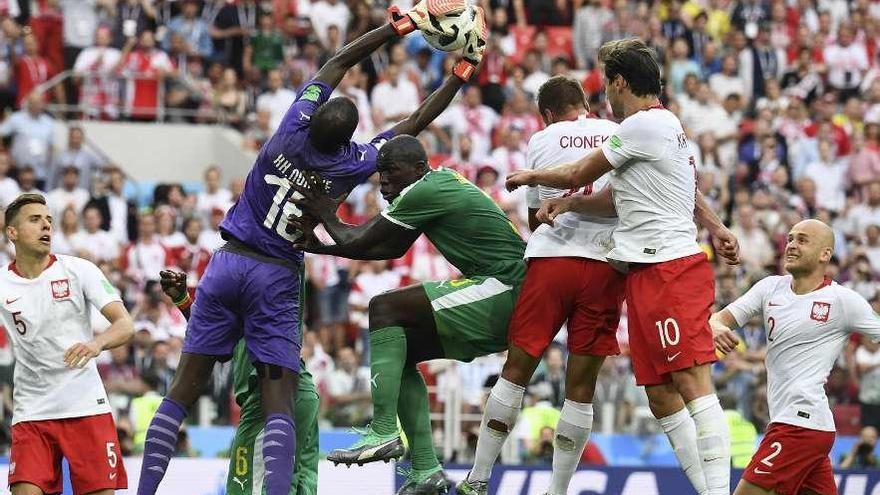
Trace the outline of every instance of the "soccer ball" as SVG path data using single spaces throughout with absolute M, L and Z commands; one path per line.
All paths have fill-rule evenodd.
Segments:
M 472 29 L 474 25 L 476 16 L 476 10 L 469 4 L 463 12 L 455 14 L 448 14 L 441 16 L 435 16 L 429 13 L 429 20 L 432 26 L 446 34 L 423 33 L 425 40 L 433 47 L 439 50 L 446 51 L 452 51 L 460 49 L 467 43 L 468 34 Z

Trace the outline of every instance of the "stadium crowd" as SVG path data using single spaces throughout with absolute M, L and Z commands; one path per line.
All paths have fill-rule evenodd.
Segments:
M 490 44 L 477 79 L 422 137 L 434 165 L 455 169 L 497 201 L 527 237 L 525 196 L 504 191 L 503 179 L 510 171 L 525 168 L 528 138 L 544 126 L 533 102 L 537 88 L 552 75 L 567 74 L 582 80 L 594 114 L 609 117 L 595 60 L 599 45 L 611 39 L 639 36 L 655 49 L 664 71 L 665 104 L 681 118 L 691 142 L 700 189 L 733 230 L 742 245 L 742 266 L 716 265 L 718 305 L 727 305 L 765 274 L 777 273 L 787 230 L 802 218 L 817 217 L 834 226 L 837 253 L 829 276 L 859 292 L 880 311 L 880 0 L 657 0 L 480 0 L 492 19 Z M 222 241 L 216 228 L 243 188 L 243 177 L 225 177 L 208 165 L 199 188 L 160 183 L 150 204 L 138 204 L 125 195 L 126 170 L 87 145 L 78 119 L 190 122 L 231 126 L 245 134 L 244 146 L 255 151 L 269 138 L 305 81 L 342 45 L 383 22 L 387 0 L 0 0 L 0 105 L 5 114 L 0 130 L 0 207 L 22 192 L 45 192 L 56 222 L 53 250 L 93 259 L 121 291 L 137 323 L 134 345 L 115 349 L 101 358 L 99 368 L 119 417 L 127 449 L 136 451 L 149 419 L 137 416 L 167 390 L 180 353 L 186 322 L 157 284 L 159 271 L 169 266 L 188 273 L 193 289 Z M 308 299 L 303 355 L 322 395 L 322 423 L 335 426 L 363 425 L 370 420 L 370 382 L 366 308 L 372 295 L 420 280 L 453 278 L 455 271 L 422 237 L 403 258 L 390 262 L 361 262 L 307 255 Z M 432 51 L 417 34 L 382 50 L 349 73 L 336 92 L 355 100 L 361 116 L 355 140 L 366 141 L 410 113 L 452 68 L 456 55 Z M 880 344 L 852 339 L 826 386 L 842 434 L 858 434 L 862 427 L 880 427 Z M 764 322 L 755 320 L 742 330 L 744 346 L 715 364 L 715 378 L 726 408 L 761 432 L 767 424 Z M 644 433 L 655 427 L 629 368 L 625 315 L 618 332 L 624 353 L 606 360 L 596 390 L 596 420 L 616 431 Z M 519 437 L 525 457 L 546 461 L 564 392 L 564 345 L 549 349 L 531 387 Z M 442 411 L 444 390 L 460 389 L 466 413 L 478 413 L 504 358 L 492 355 L 456 369 L 446 361 L 423 365 L 436 411 Z M 376 215 L 385 205 L 375 179 L 351 192 L 340 213 L 353 224 Z M 232 399 L 229 364 L 216 368 L 211 389 L 204 392 L 215 404 L 215 423 L 235 423 L 237 411 Z M 0 349 L 0 372 L 7 423 L 11 406 L 11 351 Z M 55 121 L 69 122 L 67 143 L 53 143 Z M 849 456 L 849 465 L 878 465 L 877 459 Z M 876 444 L 876 430 L 865 429 L 863 441 Z M 464 429 L 471 445 L 479 421 Z M 589 142 L 573 140 L 560 146 L 589 147 Z M 0 260 L 6 262 L 14 255 L 7 243 Z M 711 240 L 701 233 L 704 248 L 712 256 Z

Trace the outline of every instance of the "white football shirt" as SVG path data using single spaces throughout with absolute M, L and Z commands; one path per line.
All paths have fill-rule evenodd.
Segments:
M 617 218 L 592 217 L 573 212 L 568 212 L 556 217 L 553 227 L 543 223 L 530 235 L 524 258 L 549 257 L 581 257 L 603 261 L 612 246 L 612 233 L 617 223 Z M 576 161 L 594 148 L 600 147 L 618 128 L 617 123 L 607 120 L 582 116 L 576 120 L 557 122 L 532 136 L 528 144 L 527 167 L 533 170 L 545 169 Z M 543 200 L 576 194 L 588 195 L 602 190 L 608 182 L 607 174 L 590 185 L 576 190 L 567 191 L 543 186 L 531 187 L 527 189 L 527 206 L 532 209 L 539 209 Z
M 605 156 L 615 169 L 609 175 L 619 222 L 613 236 L 614 246 L 608 256 L 611 260 L 640 263 L 654 263 L 672 260 L 695 254 L 701 251 L 696 239 L 697 230 L 694 221 L 696 186 L 695 168 L 687 138 L 677 117 L 666 109 L 659 107 L 635 113 L 623 121 L 616 132 L 602 147 Z
M 100 309 L 112 302 L 121 300 L 116 290 L 94 264 L 80 258 L 62 255 L 53 255 L 53 261 L 36 279 L 27 279 L 17 274 L 13 263 L 0 270 L 0 297 L 2 304 L 0 315 L 12 342 L 15 359 L 13 405 L 13 424 L 24 421 L 71 418 L 112 412 L 94 360 L 90 360 L 83 368 L 66 368 L 63 358 L 65 351 L 75 343 L 85 343 L 93 339 L 89 304 Z
M 807 294 L 797 295 L 791 289 L 792 275 L 768 277 L 758 282 L 745 294 L 727 307 L 739 325 L 744 325 L 754 316 L 761 315 L 767 330 L 768 345 L 766 359 L 768 378 L 768 401 L 771 422 L 778 422 L 820 431 L 835 431 L 834 422 L 824 389 L 824 385 L 835 361 L 844 347 L 850 332 L 858 332 L 874 339 L 880 339 L 880 320 L 867 301 L 855 292 L 829 280 L 827 284 Z

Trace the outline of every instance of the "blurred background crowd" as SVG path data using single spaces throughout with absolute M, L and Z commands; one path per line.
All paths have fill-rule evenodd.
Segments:
M 525 167 L 528 140 L 544 126 L 533 101 L 538 87 L 552 75 L 567 74 L 582 81 L 594 114 L 610 118 L 595 60 L 599 45 L 609 40 L 637 35 L 654 48 L 663 68 L 665 105 L 682 119 L 698 166 L 698 186 L 739 239 L 744 264 L 732 268 L 716 262 L 718 306 L 731 302 L 764 275 L 777 273 L 788 227 L 805 217 L 817 217 L 833 225 L 838 248 L 828 276 L 856 290 L 880 310 L 880 59 L 878 55 L 880 0 L 480 0 L 491 20 L 491 38 L 480 74 L 422 136 L 433 165 L 456 169 L 497 201 L 527 238 L 524 195 L 504 192 L 503 180 L 510 171 Z M 187 272 L 193 288 L 222 241 L 216 227 L 243 189 L 243 177 L 222 177 L 218 168 L 206 164 L 201 184 L 159 184 L 148 202 L 127 195 L 125 163 L 113 163 L 91 145 L 76 121 L 83 119 L 179 122 L 233 127 L 244 135 L 244 147 L 256 151 L 271 135 L 299 90 L 342 45 L 384 22 L 388 0 L 0 0 L 0 137 L 0 207 L 22 192 L 45 192 L 56 221 L 53 251 L 96 261 L 122 293 L 136 320 L 137 336 L 133 344 L 102 355 L 99 368 L 119 417 L 127 449 L 137 450 L 147 424 L 143 412 L 169 388 L 187 324 L 156 283 L 160 269 L 171 267 Z M 456 273 L 423 236 L 399 261 L 363 262 L 307 255 L 308 295 L 303 355 L 321 393 L 323 426 L 363 425 L 371 419 L 367 305 L 374 294 L 423 280 L 455 278 Z M 457 55 L 433 51 L 416 34 L 380 50 L 348 73 L 335 94 L 353 98 L 361 114 L 355 139 L 365 141 L 410 113 L 450 73 Z M 865 445 L 875 445 L 880 418 L 880 345 L 852 337 L 826 386 L 841 433 L 863 435 L 843 466 L 878 464 Z M 741 332 L 743 347 L 715 364 L 716 383 L 732 423 L 747 436 L 764 430 L 767 420 L 764 322 L 752 321 Z M 606 361 L 595 392 L 597 430 L 650 434 L 656 427 L 629 366 L 625 313 L 618 331 L 623 353 Z M 517 439 L 522 458 L 546 461 L 552 449 L 552 430 L 564 397 L 564 330 L 536 373 Z M 483 399 L 502 367 L 500 354 L 460 366 L 441 361 L 421 366 L 433 391 L 431 408 L 441 416 L 450 390 L 456 390 L 465 419 L 461 443 L 473 446 Z M 218 368 L 196 416 L 202 423 L 235 424 L 239 412 L 231 397 L 231 372 L 228 364 Z M 339 214 L 353 224 L 374 216 L 385 206 L 375 178 L 351 192 Z M 0 350 L 0 375 L 8 424 L 12 360 L 8 345 Z M 51 131 L 57 120 L 70 123 L 66 142 L 55 143 Z M 701 241 L 711 257 L 711 240 L 701 231 Z M 456 460 L 467 462 L 470 449 L 463 448 Z M 0 261 L 14 256 L 7 244 Z M 601 462 L 601 453 L 587 451 L 594 462 Z

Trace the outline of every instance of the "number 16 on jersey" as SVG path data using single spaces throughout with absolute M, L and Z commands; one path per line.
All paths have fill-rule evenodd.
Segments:
M 289 179 L 274 175 L 268 174 L 264 176 L 264 180 L 267 184 L 279 186 L 263 224 L 267 228 L 271 230 L 274 226 L 276 233 L 290 242 L 294 242 L 298 236 L 294 233 L 289 233 L 287 229 L 289 224 L 288 217 L 292 215 L 299 217 L 303 214 L 294 204 L 288 201 L 290 199 L 300 199 L 304 196 L 295 191 L 291 194 L 291 183 Z

